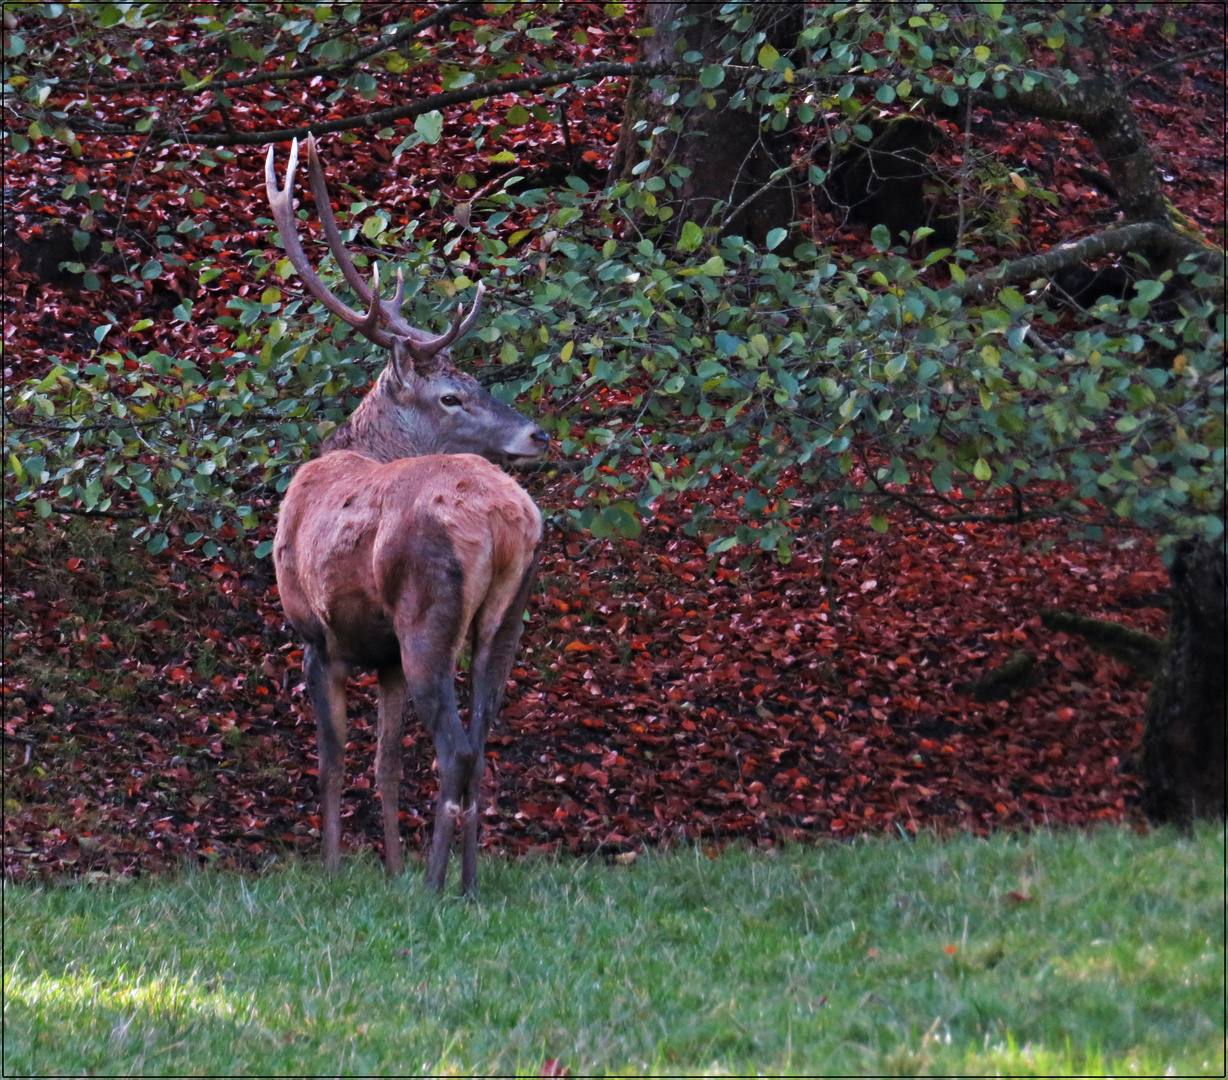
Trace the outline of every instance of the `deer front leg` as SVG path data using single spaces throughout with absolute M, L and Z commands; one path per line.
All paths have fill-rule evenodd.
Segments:
M 389 877 L 404 870 L 399 825 L 399 787 L 402 774 L 402 730 L 407 697 L 407 687 L 403 673 L 398 666 L 379 670 L 380 691 L 376 761 L 376 784 L 381 803 L 384 831 L 385 867 Z
M 324 863 L 326 869 L 332 871 L 338 869 L 340 850 L 340 804 L 344 770 L 344 753 L 346 737 L 345 688 L 347 673 L 345 666 L 331 662 L 324 647 L 308 646 L 305 650 L 305 661 L 307 689 L 317 721 L 318 780 L 320 789 Z

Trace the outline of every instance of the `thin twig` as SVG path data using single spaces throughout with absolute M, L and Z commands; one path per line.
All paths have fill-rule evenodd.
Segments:
M 963 136 L 963 148 L 959 176 L 958 199 L 958 218 L 956 248 L 962 247 L 966 220 L 965 205 L 967 180 L 969 171 L 970 131 L 972 106 L 971 99 L 965 102 L 965 120 Z
M 1222 44 L 1205 48 L 1185 55 L 1164 60 L 1140 72 L 1122 84 L 1121 89 L 1125 91 L 1155 72 L 1165 67 L 1209 55 L 1224 55 L 1224 45 Z

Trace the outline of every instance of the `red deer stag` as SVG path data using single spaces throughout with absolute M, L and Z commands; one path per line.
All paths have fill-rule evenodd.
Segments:
M 386 868 L 390 875 L 403 869 L 398 818 L 403 716 L 408 695 L 434 742 L 441 785 L 426 878 L 430 888 L 442 890 L 457 817 L 463 830 L 462 891 L 475 892 L 480 790 L 487 730 L 500 708 L 534 575 L 541 517 L 527 493 L 492 462 L 518 463 L 541 457 L 550 442 L 542 430 L 452 366 L 449 349 L 472 327 L 482 300 L 481 284 L 467 316 L 461 305 L 449 330 L 436 337 L 408 325 L 401 312 L 403 277 L 390 301 L 382 299 L 377 266 L 367 286 L 346 251 L 333 215 L 314 139 L 307 139 L 310 183 L 325 240 L 350 287 L 368 311 L 357 313 L 330 291 L 304 255 L 291 202 L 299 146 L 293 143 L 283 188 L 277 187 L 272 146 L 266 160 L 267 195 L 283 246 L 305 289 L 331 312 L 391 353 L 389 362 L 354 414 L 324 441 L 321 456 L 299 467 L 281 505 L 273 552 L 278 586 L 286 618 L 307 643 L 304 658 L 307 688 L 317 721 L 325 867 L 339 865 L 341 797 L 346 733 L 344 690 L 353 669 L 376 669 L 380 681 L 376 772 L 383 817 Z M 471 649 L 472 695 L 468 727 L 460 719 L 455 686 L 456 656 L 467 643 Z

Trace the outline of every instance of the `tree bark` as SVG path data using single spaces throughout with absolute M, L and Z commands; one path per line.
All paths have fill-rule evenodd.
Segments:
M 1185 823 L 1197 817 L 1225 816 L 1225 727 L 1228 707 L 1225 688 L 1225 606 L 1226 602 L 1224 554 L 1220 543 L 1184 543 L 1179 549 L 1170 572 L 1173 606 L 1164 664 L 1149 697 L 1141 753 L 1141 772 L 1144 783 L 1143 806 L 1151 820 Z
M 1052 247 L 1041 253 L 1008 261 L 984 273 L 947 286 L 945 291 L 962 298 L 979 296 L 1008 285 L 1043 276 L 1048 277 L 1058 270 L 1079 265 L 1108 254 L 1117 254 L 1142 248 L 1155 252 L 1174 262 L 1192 256 L 1207 273 L 1223 274 L 1225 269 L 1223 253 L 1182 235 L 1166 223 L 1143 221 L 1110 228 L 1105 231 Z
M 1148 143 L 1138 125 L 1126 94 L 1115 78 L 1106 73 L 1082 78 L 1073 86 L 1059 89 L 1045 83 L 1026 91 L 1008 85 L 1004 102 L 1019 112 L 1040 118 L 1077 123 L 1093 141 L 1104 159 L 1126 222 L 1158 221 L 1168 225 L 1170 218 L 1156 163 Z
M 794 216 L 793 189 L 786 177 L 771 181 L 772 172 L 790 165 L 794 139 L 788 130 L 777 132 L 760 125 L 758 109 L 729 109 L 726 101 L 738 88 L 731 73 L 716 91 L 704 90 L 695 79 L 682 79 L 677 104 L 666 105 L 661 94 L 640 77 L 630 80 L 620 139 L 611 167 L 611 180 L 629 179 L 646 155 L 651 159 L 650 173 L 660 173 L 667 161 L 690 171 L 668 197 L 678 229 L 687 220 L 720 226 L 723 233 L 736 233 L 761 246 L 771 229 L 788 225 Z M 728 53 L 721 44 L 733 31 L 719 19 L 720 5 L 700 2 L 652 2 L 645 4 L 645 26 L 654 32 L 644 43 L 642 61 L 656 66 L 677 63 L 687 51 L 701 52 L 706 60 L 717 61 Z M 752 7 L 754 23 L 748 33 L 764 32 L 767 42 L 787 57 L 794 51 L 803 23 L 803 4 L 794 0 L 787 3 L 759 3 Z M 650 141 L 650 151 L 640 144 Z

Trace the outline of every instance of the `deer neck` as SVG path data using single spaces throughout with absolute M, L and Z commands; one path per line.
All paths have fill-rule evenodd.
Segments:
M 394 377 L 387 368 L 352 415 L 322 443 L 322 454 L 340 450 L 348 450 L 381 462 L 421 456 L 440 452 L 426 427 L 422 415 L 398 402 L 393 395 L 389 380 Z

